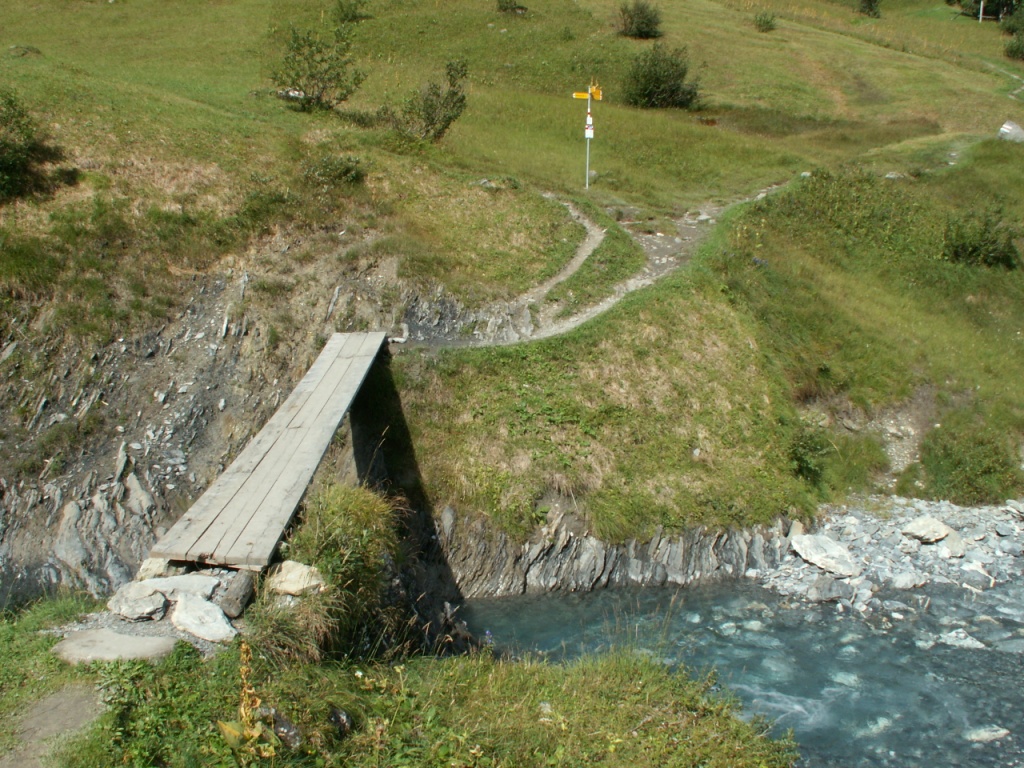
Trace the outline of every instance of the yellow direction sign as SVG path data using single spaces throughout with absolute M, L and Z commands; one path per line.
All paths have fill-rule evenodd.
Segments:
M 590 98 L 590 94 L 587 92 L 573 92 L 573 98 L 578 99 L 586 99 Z
M 588 87 L 589 94 L 593 99 L 598 101 L 602 100 L 602 91 L 601 86 L 593 85 Z

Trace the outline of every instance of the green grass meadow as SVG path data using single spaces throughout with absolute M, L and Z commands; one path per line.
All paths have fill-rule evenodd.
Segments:
M 856 0 L 688 0 L 660 3 L 664 46 L 685 48 L 702 93 L 697 112 L 626 107 L 621 90 L 634 56 L 652 45 L 616 34 L 617 0 L 527 0 L 525 14 L 500 13 L 492 0 L 370 0 L 351 31 L 354 62 L 367 80 L 340 112 L 301 113 L 277 97 L 272 78 L 292 26 L 327 31 L 334 3 L 321 0 L 36 0 L 0 9 L 0 80 L 30 112 L 50 150 L 34 192 L 0 202 L 0 350 L 15 337 L 19 347 L 0 367 L 0 380 L 55 376 L 37 350 L 79 351 L 84 359 L 111 340 L 158 327 L 188 302 L 193 278 L 251 269 L 250 306 L 271 338 L 303 341 L 301 324 L 277 322 L 297 299 L 298 268 L 344 279 L 354 267 L 388 267 L 411 292 L 441 290 L 468 307 L 514 297 L 561 270 L 585 235 L 559 200 L 572 201 L 608 232 L 593 258 L 549 297 L 571 312 L 599 301 L 645 264 L 641 251 L 616 220 L 625 214 L 661 229 L 704 204 L 731 204 L 688 265 L 563 337 L 498 349 L 398 350 L 391 366 L 403 407 L 425 496 L 525 539 L 542 520 L 552 493 L 571 499 L 594 533 L 614 542 L 695 525 L 733 527 L 813 514 L 819 503 L 880 488 L 968 503 L 994 502 L 1024 493 L 1024 271 L 956 261 L 955 233 L 1024 244 L 1024 147 L 994 139 L 1004 120 L 1024 123 L 1024 66 L 1006 58 L 996 24 L 972 22 L 941 1 L 882 0 L 878 20 L 858 14 Z M 243 663 L 238 645 L 207 663 L 184 647 L 155 668 L 129 664 L 70 671 L 53 660 L 41 629 L 88 609 L 79 599 L 54 600 L 0 617 L 0 747 L 13 744 L 13 716 L 29 702 L 75 681 L 102 685 L 111 705 L 96 726 L 57 758 L 62 765 L 383 765 L 534 766 L 557 765 L 787 766 L 794 762 L 792 744 L 765 739 L 763 723 L 744 723 L 708 687 L 625 650 L 563 667 L 491 658 L 364 660 L 329 646 L 335 628 L 370 646 L 378 619 L 345 608 L 354 595 L 371 608 L 387 575 L 373 535 L 326 523 L 316 537 L 296 540 L 338 580 L 337 591 L 287 626 L 261 602 L 251 683 L 262 699 L 286 711 L 308 734 L 307 748 L 258 757 L 273 741 L 255 731 L 233 749 L 215 724 L 238 719 Z M 457 58 L 469 64 L 468 108 L 441 143 L 424 145 L 373 119 L 381 106 L 395 108 Z M 59 431 L 28 441 L 30 411 L 1 392 L 5 414 L 0 457 L 24 478 L 106 425 L 102 416 L 62 423 Z M 863 421 L 927 402 L 920 460 L 894 479 L 877 433 L 841 427 L 846 416 Z M 594 105 L 593 185 L 584 188 L 584 103 L 570 96 L 596 80 L 607 97 Z M 343 741 L 325 723 L 332 705 L 351 711 L 357 730 Z M 366 176 L 361 183 L 336 183 L 323 175 L 339 157 Z M 303 243 L 288 259 L 253 255 L 275 238 Z M 758 33 L 754 18 L 774 13 L 775 30 Z M 268 648 L 279 635 L 295 643 Z
M 663 221 L 703 203 L 736 201 L 774 184 L 790 186 L 728 215 L 689 270 L 635 296 L 573 335 L 519 349 L 404 356 L 399 362 L 410 420 L 433 496 L 493 516 L 510 530 L 528 532 L 545 491 L 568 493 L 581 502 L 595 530 L 617 539 L 663 525 L 747 523 L 813 507 L 814 500 L 850 487 L 811 487 L 794 469 L 804 406 L 848 404 L 869 415 L 926 389 L 1008 426 L 1008 441 L 1020 440 L 1021 404 L 1012 383 L 1018 369 L 1020 275 L 943 261 L 943 229 L 951 218 L 991 208 L 1011 227 L 1023 212 L 1019 179 L 1004 170 L 1018 163 L 1019 148 L 990 140 L 1005 119 L 1024 120 L 1021 102 L 1008 96 L 1024 69 L 1002 56 L 999 30 L 956 15 L 951 7 L 914 1 L 883 5 L 880 20 L 858 15 L 852 3 L 687 1 L 662 7 L 663 45 L 685 48 L 702 89 L 701 111 L 637 110 L 622 104 L 621 85 L 633 56 L 651 44 L 615 34 L 616 2 L 537 1 L 523 14 L 502 14 L 490 3 L 372 0 L 352 30 L 354 64 L 368 76 L 345 110 L 366 114 L 401 99 L 456 58 L 470 65 L 469 109 L 438 146 L 413 143 L 384 128 L 288 109 L 269 84 L 289 26 L 327 29 L 333 6 L 316 2 L 43 2 L 4 11 L 3 44 L 31 54 L 0 56 L 0 73 L 29 106 L 75 178 L 42 197 L 15 200 L 0 208 L 1 275 L 8 318 L 31 318 L 47 300 L 61 303 L 48 327 L 93 345 L 126 328 L 144 328 L 175 308 L 180 270 L 209 270 L 270 234 L 348 228 L 367 237 L 342 260 L 392 261 L 400 278 L 428 289 L 439 284 L 468 306 L 516 295 L 560 270 L 583 233 L 543 191 L 577 199 L 612 233 L 593 260 L 551 296 L 570 310 L 599 300 L 643 262 L 606 213 L 627 206 Z M 360 187 L 313 191 L 302 169 L 337 153 L 355 157 L 368 176 Z M 595 105 L 594 186 L 582 191 L 584 105 L 570 95 L 593 81 L 604 84 L 606 98 Z M 755 32 L 752 17 L 767 8 L 777 16 L 773 32 Z M 291 284 L 284 268 L 258 285 Z M 869 478 L 882 462 L 875 460 L 851 474 Z

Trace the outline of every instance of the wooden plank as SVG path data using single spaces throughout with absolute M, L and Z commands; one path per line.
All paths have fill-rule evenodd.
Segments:
M 189 548 L 186 559 L 198 561 L 208 561 L 218 553 L 229 547 L 257 510 L 265 497 L 281 478 L 292 471 L 291 465 L 294 454 L 304 440 L 308 439 L 307 431 L 290 425 L 281 433 L 225 507 L 223 511 L 194 542 Z M 337 376 L 342 375 L 352 366 L 352 359 L 337 358 L 330 370 L 304 404 L 304 409 L 312 409 L 319 413 L 333 388 Z M 304 412 L 301 411 L 292 418 L 293 423 Z
M 159 542 L 153 552 L 153 556 L 171 559 L 187 559 L 188 551 L 192 544 L 216 519 L 223 509 L 239 491 L 254 470 L 329 371 L 336 358 L 347 350 L 359 350 L 359 340 L 344 334 L 334 334 L 307 373 L 278 410 L 268 421 L 260 432 L 249 442 L 236 459 Z
M 387 335 L 381 333 L 334 335 L 305 376 L 274 415 L 221 476 L 151 551 L 153 557 L 227 564 L 223 559 L 226 552 L 232 552 L 232 559 L 238 560 L 239 541 L 244 541 L 244 565 L 259 568 L 267 564 L 337 428 L 369 370 Z M 252 534 L 271 541 L 252 540 Z
M 265 498 L 235 542 L 223 553 L 224 563 L 245 567 L 261 567 L 268 564 L 285 529 L 289 523 L 328 447 L 341 418 L 348 409 L 362 385 L 379 348 L 368 339 L 346 376 L 338 380 L 337 385 L 318 413 L 307 408 L 296 422 L 296 429 L 304 431 L 307 435 L 290 461 L 291 477 L 282 476 Z
M 299 410 L 291 409 L 288 420 L 282 429 L 276 430 L 273 443 L 268 444 L 258 462 L 245 467 L 246 472 L 243 483 L 238 486 L 202 531 L 192 530 L 193 539 L 183 559 L 204 562 L 215 556 L 226 536 L 234 539 L 233 529 L 244 527 L 246 520 L 238 520 L 240 516 L 251 515 L 253 510 L 287 468 L 290 457 L 303 435 L 296 435 L 290 426 L 301 413 L 313 403 L 316 408 L 323 397 L 322 392 L 331 386 L 340 369 L 345 371 L 352 363 L 351 358 L 335 357 L 316 379 L 315 388 L 305 393 Z M 346 350 L 351 351 L 352 344 L 346 344 Z

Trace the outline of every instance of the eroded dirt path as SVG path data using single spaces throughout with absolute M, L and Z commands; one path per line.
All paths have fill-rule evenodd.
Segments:
M 604 238 L 604 230 L 570 203 L 564 203 L 574 218 L 586 227 L 588 233 L 571 261 L 556 275 L 512 300 L 496 302 L 476 310 L 465 310 L 455 300 L 443 298 L 412 304 L 407 314 L 407 337 L 415 343 L 434 348 L 503 346 L 565 334 L 614 307 L 628 294 L 650 285 L 688 263 L 713 228 L 721 214 L 731 207 L 764 197 L 782 185 L 776 185 L 760 191 L 755 196 L 727 204 L 710 202 L 672 222 L 672 231 L 650 233 L 639 230 L 639 222 L 622 222 L 644 251 L 648 259 L 640 271 L 615 286 L 606 298 L 567 317 L 561 316 L 562 304 L 546 300 L 552 290 L 575 274 L 600 245 Z
M 0 757 L 0 768 L 44 768 L 48 763 L 44 761 L 51 751 L 56 741 L 78 731 L 93 721 L 102 711 L 95 688 L 91 686 L 81 685 L 66 688 L 43 698 L 29 707 L 20 719 L 16 732 L 21 744 Z

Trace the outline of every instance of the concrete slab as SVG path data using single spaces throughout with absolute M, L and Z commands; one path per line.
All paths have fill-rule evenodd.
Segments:
M 109 629 L 97 629 L 75 632 L 54 646 L 52 651 L 63 660 L 71 664 L 86 663 L 94 661 L 108 661 L 138 659 L 155 661 L 170 654 L 177 641 L 171 637 L 144 637 L 121 634 Z

